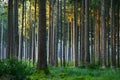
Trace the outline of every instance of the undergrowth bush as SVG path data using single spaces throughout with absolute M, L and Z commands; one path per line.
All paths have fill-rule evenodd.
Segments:
M 35 71 L 35 67 L 32 66 L 27 63 L 28 62 L 22 61 L 18 61 L 17 59 L 13 58 L 11 59 L 1 60 L 0 63 L 0 79 L 3 80 L 12 80 L 10 79 L 15 80 L 25 80 L 28 78 L 26 77 L 34 73 Z M 8 79 L 3 79 L 6 78 Z

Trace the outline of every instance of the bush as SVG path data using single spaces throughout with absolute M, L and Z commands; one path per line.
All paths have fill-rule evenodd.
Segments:
M 35 68 L 33 66 L 29 66 L 26 62 L 20 61 L 16 60 L 18 59 L 12 58 L 14 59 L 8 59 L 0 61 L 0 79 L 5 77 L 6 78 L 7 77 L 11 79 L 16 79 L 14 80 L 18 79 L 16 80 L 23 80 L 28 78 L 26 77 L 34 73 L 35 72 Z

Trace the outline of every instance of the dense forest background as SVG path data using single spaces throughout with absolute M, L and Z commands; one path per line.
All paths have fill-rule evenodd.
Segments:
M 43 69 L 49 67 L 47 66 L 64 67 L 71 66 L 78 67 L 80 66 L 88 68 L 90 65 L 97 66 L 104 68 L 108 67 L 113 68 L 119 68 L 120 66 L 120 11 L 120 1 L 118 0 L 0 0 L 0 60 L 15 58 L 16 58 L 20 61 L 23 60 L 25 61 L 32 62 L 32 64 L 36 64 L 37 62 L 37 70 Z
M 119 80 L 120 78 L 120 5 L 120 0 L 0 0 L 0 80 Z

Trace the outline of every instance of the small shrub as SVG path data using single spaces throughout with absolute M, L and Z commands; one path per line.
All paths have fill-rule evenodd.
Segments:
M 35 68 L 31 66 L 27 65 L 27 63 L 22 61 L 18 61 L 17 59 L 13 58 L 12 59 L 8 59 L 0 61 L 0 78 L 3 78 L 7 76 L 9 79 L 9 76 L 11 80 L 12 79 L 17 80 L 15 79 L 19 80 L 23 80 L 27 78 L 27 76 L 33 74 L 35 72 Z
M 94 63 L 90 63 L 92 64 L 89 64 L 87 68 L 92 69 L 98 69 L 100 67 L 96 64 Z

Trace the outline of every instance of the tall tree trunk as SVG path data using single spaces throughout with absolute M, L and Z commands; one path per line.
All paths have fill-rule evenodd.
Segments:
M 37 26 L 37 20 L 36 15 L 37 11 L 36 13 L 37 9 L 36 11 L 37 5 L 37 0 L 35 0 L 34 5 L 35 9 L 34 16 L 34 26 L 32 32 L 33 30 L 32 35 L 33 36 L 32 39 L 33 46 L 32 47 L 33 59 L 33 64 L 35 64 L 35 62 L 36 56 L 35 58 L 36 54 L 35 48 L 36 50 L 35 41 L 35 29 Z
M 30 47 L 29 56 L 29 60 L 33 59 L 32 58 L 32 36 L 33 38 L 32 33 L 32 28 L 33 30 L 32 21 L 32 6 L 30 1 L 30 6 L 29 19 L 30 31 Z
M 74 60 L 75 58 L 74 63 L 75 63 L 74 66 L 77 67 L 78 65 L 78 36 L 77 35 L 78 33 L 77 28 L 78 30 L 77 25 L 77 6 L 78 8 L 77 3 L 79 1 L 75 0 L 74 3 L 74 21 L 73 34 L 73 41 L 74 39 L 73 44 L 73 48 Z
M 23 33 L 24 21 L 24 0 L 22 0 L 22 25 L 21 32 L 20 43 L 19 56 L 21 60 L 23 56 Z
M 99 56 L 100 53 L 99 50 L 100 52 L 99 48 L 100 50 L 99 46 L 100 48 L 100 43 L 99 45 L 100 41 L 100 31 L 99 33 L 100 29 L 99 26 L 100 28 L 99 23 L 99 19 L 100 21 L 99 16 L 99 12 L 97 8 L 96 17 L 96 21 L 95 24 L 96 22 L 95 29 L 95 61 L 98 65 L 99 59 L 100 54 Z
M 86 1 L 82 0 L 82 3 L 81 10 L 82 8 L 81 13 L 81 52 L 80 50 L 81 56 L 81 63 L 84 64 L 85 60 L 85 55 L 84 42 L 85 44 L 84 39 L 84 35 L 85 37 L 84 32 L 85 31 L 84 24 L 84 15 L 83 17 L 85 10 L 84 11 L 85 6 L 85 2 Z
M 63 64 L 62 53 L 62 40 L 63 42 L 62 35 L 63 37 L 62 30 L 62 1 L 60 1 L 60 65 L 63 66 L 62 62 Z
M 14 52 L 13 41 L 13 0 L 9 0 L 8 3 L 8 49 L 7 58 L 10 58 L 14 56 Z
M 46 0 L 39 0 L 38 4 L 39 2 L 39 26 L 38 31 L 39 29 L 38 34 L 39 34 L 38 41 L 38 63 L 37 68 L 38 70 L 42 69 L 47 68 L 47 58 L 46 45 Z
M 85 53 L 86 67 L 88 67 L 86 66 L 90 63 L 90 59 L 89 46 L 89 0 L 85 0 Z
M 111 0 L 110 14 L 110 24 L 111 22 L 110 26 L 111 38 L 111 42 L 110 40 L 111 44 L 111 56 L 112 62 L 111 63 L 111 67 L 115 67 L 115 61 L 114 63 L 115 59 L 115 31 L 114 27 L 115 29 L 114 24 L 114 18 L 113 20 L 114 16 L 113 4 L 113 0 Z
M 56 23 L 55 34 L 56 32 L 55 37 L 55 65 L 57 68 L 58 64 L 58 34 L 59 30 L 58 32 L 59 28 L 59 0 L 56 0 Z
M 55 52 L 54 48 L 55 50 L 54 41 L 54 36 L 55 38 L 54 34 L 55 36 L 54 31 L 54 26 L 55 28 L 54 21 L 54 11 L 55 13 L 54 8 L 54 0 L 52 0 L 51 5 L 52 3 L 52 7 L 51 20 L 51 33 L 52 31 L 51 36 L 51 48 L 52 46 L 51 50 L 52 49 L 51 53 L 52 51 L 51 58 L 51 64 L 54 65 L 54 50 Z
M 1 61 L 4 57 L 2 56 L 4 55 L 3 50 L 4 49 L 3 46 L 4 48 L 3 41 L 3 34 L 4 30 L 3 32 L 4 24 L 3 18 L 2 17 L 1 26 L 1 50 L 0 55 L 0 59 Z
M 65 57 L 66 52 L 65 54 L 66 41 L 66 31 L 65 33 L 66 29 L 66 15 L 65 17 L 66 13 L 66 0 L 62 0 L 64 1 L 64 6 L 63 4 L 64 8 L 63 12 L 64 11 L 63 13 L 63 18 L 64 16 L 63 20 L 64 24 L 63 22 L 63 29 L 62 27 L 63 31 L 63 65 L 65 68 L 66 64 L 66 60 L 65 58 L 66 56 Z
M 25 61 L 27 58 L 27 53 L 29 53 L 27 49 L 28 45 L 27 47 L 27 11 L 26 13 L 27 9 L 26 6 L 27 8 L 26 4 L 27 6 L 27 1 L 25 0 L 24 3 L 24 31 L 25 35 L 23 43 L 24 42 L 23 50 L 24 48 L 24 56 L 23 54 Z M 31 17 L 30 15 L 29 19 Z M 31 6 L 31 3 L 30 4 Z M 31 49 L 30 48 L 30 50 L 31 50 Z
M 18 57 L 18 53 L 19 45 L 19 39 L 18 26 L 18 0 L 14 0 L 14 44 L 15 48 L 14 46 L 15 50 L 14 48 L 15 51 L 13 52 L 17 55 L 15 56 Z
M 52 53 L 52 50 L 51 47 L 52 49 L 51 44 L 51 33 L 52 35 L 51 28 L 51 11 L 52 7 L 51 4 L 51 0 L 49 0 L 49 21 L 48 34 L 48 61 L 50 66 L 51 64 L 51 59 L 52 61 L 51 57 Z
M 120 61 L 119 60 L 120 56 L 119 58 L 120 54 L 120 52 L 119 48 L 120 46 L 119 41 L 120 43 L 119 39 L 119 35 L 120 29 L 119 31 L 120 27 L 119 29 L 120 24 L 119 26 L 120 21 L 119 23 L 120 20 L 119 12 L 120 10 L 119 11 L 120 7 L 119 9 L 119 4 L 117 4 L 117 15 L 118 17 L 119 16 L 118 18 L 117 16 L 117 67 L 119 67 Z
M 101 48 L 102 52 L 102 67 L 105 68 L 106 66 L 106 37 L 105 39 L 106 35 L 105 36 L 106 32 L 104 31 L 106 31 L 105 20 L 105 0 L 101 0 L 101 21 L 102 35 L 102 50 Z

